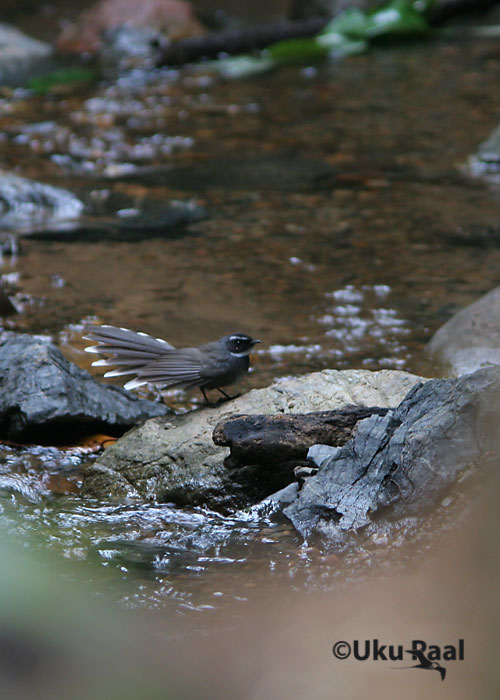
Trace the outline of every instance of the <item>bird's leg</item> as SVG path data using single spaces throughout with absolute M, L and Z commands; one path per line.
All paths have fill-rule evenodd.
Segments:
M 211 402 L 209 400 L 207 396 L 204 388 L 200 387 L 200 389 L 204 397 L 205 401 L 208 406 L 213 406 L 216 405 Z
M 216 389 L 228 400 L 232 400 L 242 395 L 241 394 L 237 394 L 233 396 L 230 395 L 221 389 L 217 387 Z
M 205 401 L 208 406 L 214 407 L 218 405 L 223 402 L 223 399 L 218 399 L 220 400 L 214 403 L 209 400 L 203 387 L 200 387 L 200 389 L 203 394 Z M 220 388 L 216 388 L 225 398 L 226 401 L 236 398 L 242 394 L 239 394 L 232 396 L 228 394 L 221 389 Z

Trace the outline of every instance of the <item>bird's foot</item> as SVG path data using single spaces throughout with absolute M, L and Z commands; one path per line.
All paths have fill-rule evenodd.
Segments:
M 217 387 L 217 391 L 218 391 L 224 396 L 226 400 L 231 400 L 241 396 L 241 393 L 239 393 L 235 395 L 232 396 L 223 391 L 222 389 L 218 388 Z
M 229 400 L 232 400 L 242 395 L 238 394 L 232 396 L 223 391 L 222 389 L 218 388 L 216 389 L 222 394 L 222 398 L 215 402 L 211 402 L 208 398 L 204 389 L 200 387 L 205 400 L 207 406 L 214 408 Z

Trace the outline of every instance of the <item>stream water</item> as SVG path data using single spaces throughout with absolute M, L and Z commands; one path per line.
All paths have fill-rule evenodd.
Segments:
M 263 340 L 243 389 L 263 386 L 277 378 L 327 368 L 398 368 L 433 377 L 436 371 L 425 358 L 424 345 L 447 317 L 499 283 L 500 251 L 483 233 L 498 228 L 499 190 L 465 175 L 459 168 L 498 123 L 498 45 L 486 41 L 438 41 L 376 50 L 332 65 L 288 69 L 240 81 L 225 81 L 205 70 L 160 71 L 151 75 L 133 74 L 113 82 L 41 98 L 19 90 L 0 98 L 0 157 L 6 170 L 69 189 L 85 201 L 109 207 L 121 198 L 139 209 L 173 200 L 191 200 L 204 207 L 208 216 L 184 229 L 126 238 L 106 229 L 90 238 L 80 231 L 19 239 L 19 253 L 3 256 L 0 273 L 21 311 L 3 322 L 6 328 L 51 336 L 75 363 L 89 368 L 81 335 L 86 322 L 96 320 L 152 333 L 180 346 L 200 343 L 239 330 Z M 0 481 L 0 520 L 2 528 L 30 548 L 49 550 L 77 564 L 80 577 L 94 579 L 128 605 L 203 611 L 221 610 L 224 600 L 245 600 L 280 583 L 294 588 L 339 585 L 387 558 L 375 545 L 342 560 L 303 547 L 289 524 L 255 519 L 249 513 L 228 519 L 206 511 L 183 511 L 170 506 L 98 503 L 78 496 L 80 472 L 90 456 L 37 447 L 2 446 Z M 429 547 L 446 518 L 432 523 L 413 548 L 388 559 L 396 566 Z M 198 395 L 177 393 L 165 399 L 180 411 L 199 403 Z

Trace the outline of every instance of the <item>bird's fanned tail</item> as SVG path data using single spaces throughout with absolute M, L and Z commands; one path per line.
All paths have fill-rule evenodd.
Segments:
M 97 345 L 86 347 L 84 351 L 95 354 L 112 356 L 99 359 L 92 363 L 93 366 L 114 366 L 118 368 L 106 372 L 103 377 L 112 377 L 135 374 L 137 378 L 125 383 L 125 388 L 130 389 L 148 383 L 161 383 L 167 386 L 184 386 L 188 385 L 196 386 L 200 379 L 199 363 L 193 363 L 192 359 L 180 351 L 175 351 L 174 346 L 162 339 L 156 338 L 144 333 L 138 333 L 125 328 L 106 325 L 93 328 L 85 334 L 84 338 L 98 343 Z

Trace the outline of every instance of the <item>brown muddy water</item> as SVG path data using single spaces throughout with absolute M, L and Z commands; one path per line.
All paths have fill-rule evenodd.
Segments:
M 196 344 L 239 330 L 263 340 L 243 389 L 264 386 L 276 378 L 327 368 L 398 368 L 430 376 L 436 372 L 423 355 L 425 343 L 450 314 L 500 283 L 500 250 L 482 233 L 498 229 L 499 191 L 460 172 L 460 166 L 497 125 L 499 112 L 497 89 L 500 54 L 496 42 L 436 42 L 375 50 L 330 66 L 292 68 L 239 81 L 224 81 L 207 70 L 162 71 L 149 76 L 138 74 L 73 92 L 37 97 L 18 90 L 0 99 L 0 154 L 6 170 L 70 189 L 87 202 L 107 202 L 119 197 L 140 207 L 172 200 L 192 200 L 205 208 L 208 217 L 179 231 L 126 238 L 102 232 L 99 237 L 75 233 L 20 238 L 18 254 L 3 257 L 0 274 L 13 291 L 21 313 L 4 321 L 5 328 L 51 335 L 74 362 L 89 368 L 80 335 L 89 320 L 125 326 L 164 337 L 175 345 Z M 400 533 L 415 541 L 396 553 L 385 543 L 373 543 L 342 559 L 303 547 L 289 524 L 256 519 L 249 513 L 226 518 L 204 511 L 184 511 L 165 505 L 108 504 L 80 499 L 76 488 L 88 455 L 61 454 L 57 449 L 3 447 L 2 451 L 0 515 L 1 527 L 29 547 L 72 561 L 81 578 L 98 581 L 100 587 L 127 604 L 212 616 L 229 604 L 287 595 L 286 591 L 348 586 L 375 571 L 405 568 L 430 548 L 446 547 L 466 496 L 458 495 L 453 508 L 432 518 L 422 533 L 406 522 Z M 181 411 L 200 403 L 197 395 L 178 393 L 165 399 Z

